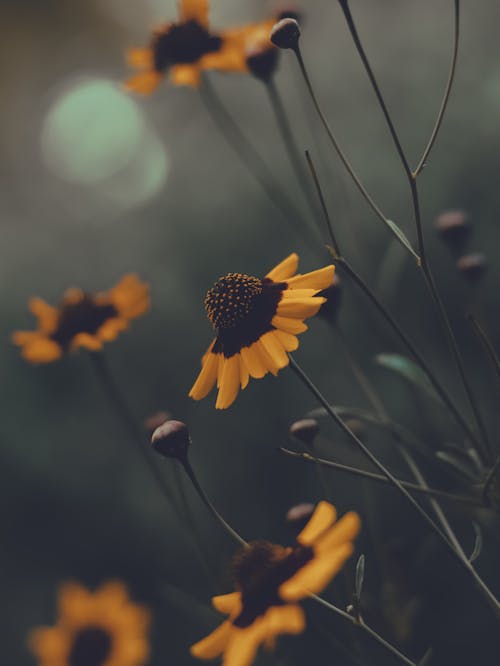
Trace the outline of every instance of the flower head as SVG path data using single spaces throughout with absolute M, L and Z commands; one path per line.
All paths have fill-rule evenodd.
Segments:
M 68 583 L 61 586 L 58 599 L 58 620 L 55 626 L 35 629 L 29 636 L 29 645 L 40 666 L 144 666 L 149 656 L 148 630 L 150 619 L 149 612 L 142 606 L 134 604 L 129 600 L 125 586 L 118 582 L 110 582 L 103 585 L 93 593 L 75 583 Z
M 199 86 L 202 69 L 219 69 L 225 71 L 233 71 L 243 68 L 239 57 L 235 40 L 225 38 L 224 34 L 212 33 L 209 28 L 208 17 L 208 0 L 179 0 L 179 20 L 164 25 L 154 31 L 149 47 L 132 49 L 126 54 L 129 64 L 141 72 L 125 82 L 126 89 L 142 94 L 150 94 L 155 90 L 165 75 L 170 72 L 172 82 L 177 85 Z
M 66 291 L 61 303 L 56 307 L 50 305 L 40 298 L 32 298 L 29 303 L 30 310 L 38 318 L 38 331 L 18 331 L 13 334 L 12 339 L 14 343 L 22 348 L 22 355 L 28 361 L 34 363 L 48 363 L 58 359 L 67 351 L 83 347 L 93 351 L 100 350 L 104 342 L 115 340 L 120 332 L 126 329 L 130 320 L 140 316 L 146 312 L 149 307 L 149 286 L 132 273 L 123 277 L 118 284 L 105 293 L 89 294 L 75 288 Z
M 236 591 L 226 595 L 214 597 L 212 601 L 216 609 L 229 615 L 228 619 L 211 634 L 191 647 L 191 653 L 198 658 L 209 659 L 224 655 L 223 666 L 249 666 L 261 644 L 272 647 L 278 634 L 299 634 L 305 629 L 305 617 L 298 601 L 323 590 L 353 551 L 353 540 L 361 527 L 358 515 L 353 512 L 346 514 L 337 524 L 335 507 L 326 502 L 320 502 L 306 526 L 298 536 L 295 544 L 289 548 L 263 541 L 251 542 L 234 560 L 233 567 Z
M 289 363 L 288 353 L 299 348 L 297 335 L 308 329 L 303 320 L 316 314 L 326 299 L 315 295 L 330 285 L 334 275 L 334 266 L 330 265 L 309 273 L 296 275 L 299 257 L 295 252 L 275 267 L 262 279 L 238 273 L 232 273 L 220 278 L 206 295 L 205 304 L 208 316 L 216 331 L 216 336 L 202 359 L 202 369 L 189 395 L 196 400 L 204 398 L 211 390 L 216 382 L 219 390 L 215 408 L 222 409 L 229 407 L 235 400 L 240 388 L 245 389 L 250 377 L 261 378 L 270 372 L 275 375 Z

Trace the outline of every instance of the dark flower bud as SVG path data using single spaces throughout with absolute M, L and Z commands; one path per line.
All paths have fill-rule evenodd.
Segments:
M 284 49 L 296 49 L 298 45 L 298 41 L 300 36 L 300 28 L 298 22 L 292 18 L 283 18 L 274 25 L 271 31 L 270 38 L 272 43 L 279 48 Z
M 321 307 L 317 315 L 331 321 L 335 321 L 339 311 L 341 303 L 342 290 L 340 279 L 335 272 L 332 283 L 329 287 L 321 291 L 316 295 L 326 298 L 326 302 Z
M 485 256 L 480 253 L 476 253 L 472 254 L 464 255 L 457 260 L 456 265 L 457 270 L 470 282 L 476 282 L 484 275 L 487 269 L 487 262 Z
M 174 420 L 169 420 L 157 427 L 152 436 L 151 443 L 156 452 L 166 457 L 182 460 L 186 458 L 188 448 L 191 443 L 188 428 L 184 423 Z
M 453 249 L 459 249 L 463 248 L 465 242 L 470 233 L 470 225 L 467 214 L 461 210 L 450 210 L 442 213 L 437 217 L 435 225 L 443 241 Z
M 297 439 L 307 446 L 312 448 L 314 441 L 320 430 L 318 422 L 314 419 L 310 418 L 306 418 L 295 422 L 290 427 L 289 432 L 291 436 Z
M 294 506 L 289 509 L 286 515 L 286 522 L 299 531 L 303 529 L 309 520 L 315 509 L 315 505 L 311 503 L 301 503 Z
M 261 80 L 265 83 L 268 83 L 276 70 L 279 56 L 279 51 L 273 46 L 269 45 L 262 48 L 251 49 L 247 54 L 246 63 L 249 71 L 257 78 Z
M 143 426 L 146 432 L 151 436 L 156 429 L 164 423 L 169 420 L 171 415 L 167 412 L 163 411 L 159 411 L 144 419 Z

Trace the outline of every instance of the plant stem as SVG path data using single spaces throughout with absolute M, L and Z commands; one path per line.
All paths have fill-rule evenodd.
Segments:
M 460 0 L 454 0 L 454 38 L 452 59 L 448 77 L 444 93 L 438 114 L 430 138 L 421 158 L 412 173 L 413 177 L 417 178 L 425 166 L 427 159 L 439 132 L 449 99 L 455 75 L 458 53 L 460 29 Z
M 194 471 L 186 455 L 185 457 L 179 460 L 203 503 L 205 504 L 215 518 L 232 538 L 241 546 L 246 547 L 247 543 L 224 519 L 221 515 L 215 508 L 211 502 L 198 481 Z
M 471 313 L 467 317 L 472 326 L 474 332 L 488 354 L 493 364 L 498 376 L 500 377 L 500 361 L 493 346 L 486 333 L 477 320 Z
M 392 474 L 349 428 L 335 412 L 325 398 L 300 367 L 292 356 L 289 356 L 291 368 L 308 389 L 317 399 L 338 426 L 350 439 L 363 454 L 390 482 L 407 500 L 442 541 L 455 558 L 472 576 L 483 595 L 495 611 L 496 617 L 500 622 L 500 603 L 479 576 L 468 560 L 461 557 L 460 553 L 456 551 L 453 545 L 439 527 L 420 505 Z
M 280 446 L 279 450 L 286 455 L 303 460 L 307 462 L 338 470 L 354 476 L 366 478 L 387 484 L 391 483 L 387 477 L 382 475 L 321 458 L 316 457 L 309 453 L 293 451 Z M 480 498 L 468 497 L 432 488 L 425 487 L 415 483 L 398 480 L 403 487 L 411 491 L 437 497 L 454 502 L 463 503 L 472 506 L 486 508 Z
M 305 222 L 301 220 L 295 207 L 286 194 L 276 182 L 272 171 L 267 164 L 244 134 L 234 119 L 220 100 L 208 77 L 204 76 L 199 91 L 206 108 L 221 133 L 237 155 L 243 165 L 255 179 L 272 203 L 281 213 L 284 220 L 293 226 L 294 231 L 314 252 L 318 249 L 303 229 L 307 228 Z
M 393 655 L 406 665 L 411 666 L 416 666 L 418 665 L 400 652 L 383 638 L 373 629 L 368 625 L 364 621 L 361 617 L 357 618 L 353 617 L 353 616 L 316 595 L 312 595 L 312 597 L 316 602 L 350 622 L 364 631 Z

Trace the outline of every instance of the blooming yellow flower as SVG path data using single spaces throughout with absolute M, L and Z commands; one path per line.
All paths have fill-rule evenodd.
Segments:
M 308 523 L 297 538 L 297 544 L 288 548 L 262 541 L 250 543 L 235 559 L 233 566 L 236 592 L 212 598 L 213 606 L 221 612 L 230 615 L 228 619 L 207 637 L 191 647 L 191 655 L 203 659 L 213 659 L 223 654 L 223 666 L 248 666 L 253 660 L 260 645 L 272 648 L 279 634 L 300 634 L 305 628 L 304 613 L 298 601 L 323 590 L 353 551 L 353 540 L 360 530 L 360 519 L 355 512 L 346 513 L 336 524 L 336 509 L 328 502 L 320 502 Z
M 218 334 L 202 358 L 202 369 L 189 394 L 195 401 L 204 398 L 211 390 L 216 382 L 219 390 L 215 408 L 222 409 L 229 407 L 235 400 L 240 388 L 244 389 L 249 381 L 249 377 L 262 378 L 269 372 L 275 375 L 289 363 L 288 353 L 297 349 L 299 343 L 297 335 L 308 329 L 303 319 L 314 316 L 326 299 L 315 295 L 330 285 L 334 276 L 334 266 L 330 265 L 306 274 L 296 274 L 299 256 L 293 253 L 274 268 L 262 279 L 238 273 L 231 273 L 219 279 L 206 295 L 205 304 L 208 316 Z
M 144 666 L 149 655 L 148 629 L 150 622 L 150 613 L 142 606 L 134 604 L 129 600 L 125 586 L 118 582 L 108 582 L 92 593 L 77 583 L 68 583 L 61 586 L 58 599 L 58 620 L 56 626 L 36 629 L 29 635 L 29 645 L 40 666 Z
M 93 351 L 99 351 L 104 343 L 116 339 L 119 333 L 127 328 L 129 321 L 144 314 L 149 309 L 149 286 L 132 273 L 123 277 L 118 284 L 106 292 L 95 294 L 88 294 L 77 288 L 67 290 L 61 303 L 56 307 L 50 305 L 40 298 L 32 298 L 29 303 L 30 310 L 38 318 L 38 331 L 18 331 L 12 334 L 13 343 L 22 347 L 22 355 L 28 361 L 34 363 L 48 363 L 58 359 L 67 351 L 83 347 Z

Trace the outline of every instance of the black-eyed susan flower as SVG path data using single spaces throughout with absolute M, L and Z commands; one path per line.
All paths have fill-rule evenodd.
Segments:
M 299 634 L 305 629 L 305 618 L 303 610 L 297 602 L 324 589 L 353 552 L 353 541 L 360 529 L 360 519 L 355 512 L 347 513 L 336 523 L 336 509 L 328 502 L 320 502 L 308 523 L 299 535 L 294 546 L 286 547 L 261 541 L 251 543 L 237 555 L 233 563 L 233 569 L 236 591 L 226 595 L 214 597 L 212 601 L 215 608 L 221 612 L 229 615 L 228 619 L 207 637 L 191 647 L 192 655 L 202 659 L 212 659 L 223 654 L 223 666 L 248 666 L 253 660 L 260 645 L 272 648 L 279 634 Z
M 102 348 L 103 343 L 116 339 L 119 333 L 128 327 L 129 321 L 144 314 L 149 309 L 149 286 L 132 273 L 123 277 L 117 285 L 105 292 L 94 294 L 89 294 L 75 288 L 67 290 L 59 306 L 52 306 L 39 298 L 32 298 L 29 302 L 29 308 L 38 320 L 38 331 L 17 331 L 12 336 L 13 343 L 22 348 L 22 356 L 28 361 L 34 363 L 48 363 L 58 359 L 67 351 L 83 347 L 95 352 Z
M 125 586 L 118 582 L 108 582 L 92 593 L 77 583 L 67 583 L 60 588 L 58 600 L 58 620 L 55 626 L 35 629 L 29 636 L 29 645 L 40 666 L 143 666 L 147 661 L 149 654 L 148 630 L 150 622 L 149 612 L 142 606 L 132 603 L 129 598 Z
M 171 81 L 176 85 L 185 85 L 197 87 L 200 81 L 201 73 L 204 69 L 217 69 L 225 71 L 242 70 L 242 62 L 238 50 L 238 41 L 232 38 L 226 39 L 222 33 L 210 32 L 208 18 L 208 0 L 179 0 L 179 21 L 166 24 L 154 31 L 149 47 L 131 49 L 127 54 L 128 63 L 141 72 L 124 83 L 126 88 L 141 94 L 150 94 L 155 90 L 165 75 L 170 71 Z
M 307 274 L 296 274 L 299 257 L 294 252 L 269 272 L 263 279 L 239 273 L 232 273 L 220 278 L 208 292 L 204 303 L 209 318 L 217 334 L 202 359 L 202 369 L 189 394 L 195 401 L 204 398 L 211 390 L 216 382 L 219 389 L 215 408 L 224 409 L 230 406 L 236 398 L 240 388 L 246 388 L 250 377 L 261 378 L 270 372 L 275 375 L 289 363 L 288 353 L 297 349 L 299 343 L 297 335 L 308 329 L 303 320 L 316 314 L 326 299 L 315 295 L 330 285 L 334 275 L 334 266 L 330 265 Z

